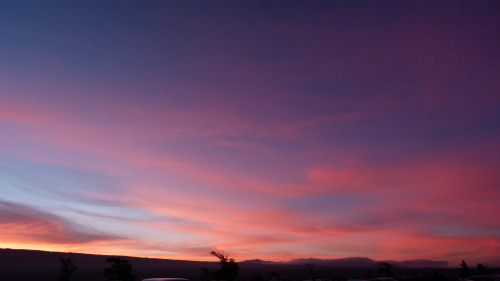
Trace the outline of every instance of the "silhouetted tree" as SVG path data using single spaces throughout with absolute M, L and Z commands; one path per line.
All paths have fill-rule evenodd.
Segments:
M 460 276 L 463 280 L 464 279 L 468 276 L 469 276 L 470 271 L 465 261 L 463 259 L 460 265 L 461 267 Z
M 488 268 L 485 266 L 479 263 L 477 265 L 477 270 L 479 275 L 484 275 L 488 274 Z
M 105 268 L 104 276 L 109 280 L 133 281 L 137 278 L 132 274 L 132 267 L 129 261 L 116 257 L 110 257 L 105 261 L 111 265 Z
M 228 256 L 218 252 L 212 251 L 211 254 L 212 255 L 218 258 L 220 261 L 221 268 L 215 272 L 214 271 L 213 277 L 217 280 L 233 281 L 234 280 L 238 277 L 239 270 L 239 266 L 238 265 L 233 258 L 228 258 Z
M 60 258 L 59 260 L 61 264 L 60 271 L 59 281 L 70 281 L 73 273 L 77 268 L 77 267 L 74 261 L 70 258 Z
M 382 274 L 387 276 L 388 277 L 392 277 L 393 274 L 392 269 L 392 264 L 387 263 L 385 262 L 381 262 L 380 264 L 379 262 L 379 267 L 377 271 L 377 274 Z
M 312 263 L 308 264 L 305 264 L 306 270 L 309 275 L 310 275 L 312 280 L 315 281 L 316 278 L 314 268 L 314 264 Z

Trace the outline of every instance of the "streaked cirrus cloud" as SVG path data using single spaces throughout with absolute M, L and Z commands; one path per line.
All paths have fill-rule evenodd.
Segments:
M 0 3 L 0 28 L 2 43 L 0 50 L 0 180 L 2 224 L 9 227 L 0 246 L 202 260 L 210 258 L 210 250 L 222 250 L 239 259 L 287 260 L 315 257 L 325 259 L 365 256 L 377 260 L 436 260 L 456 265 L 460 262 L 498 264 L 500 228 L 498 224 L 499 168 L 500 73 L 498 5 L 495 1 L 426 3 L 420 2 L 377 3 L 363 0 L 355 3 L 329 2 L 252 3 L 198 2 L 183 3 L 163 2 Z

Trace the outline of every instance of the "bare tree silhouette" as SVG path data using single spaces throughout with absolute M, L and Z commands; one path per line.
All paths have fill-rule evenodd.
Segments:
M 68 257 L 69 258 L 60 258 L 59 260 L 61 264 L 60 271 L 59 281 L 70 281 L 72 275 L 77 268 L 76 264 L 75 263 L 72 259 Z
M 218 252 L 212 251 L 211 254 L 212 255 L 218 258 L 220 261 L 221 268 L 215 272 L 213 273 L 213 277 L 217 280 L 233 281 L 234 280 L 238 277 L 239 270 L 239 266 L 238 265 L 233 258 L 229 258 L 228 256 Z
M 106 261 L 106 263 L 110 263 L 110 266 L 105 268 L 104 274 L 103 276 L 110 280 L 133 281 L 137 278 L 132 274 L 132 267 L 129 261 L 116 257 L 109 257 Z
M 464 279 L 468 276 L 469 276 L 470 272 L 470 271 L 465 261 L 463 259 L 460 265 L 461 266 L 460 275 L 461 278 Z

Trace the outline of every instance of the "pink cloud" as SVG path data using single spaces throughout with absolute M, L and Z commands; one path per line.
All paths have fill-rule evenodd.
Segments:
M 0 223 L 2 226 L 2 243 L 16 243 L 33 244 L 37 245 L 42 244 L 57 244 L 61 245 L 84 244 L 100 241 L 105 241 L 120 240 L 124 238 L 116 236 L 83 229 L 82 227 L 63 218 L 40 210 L 17 204 L 5 202 L 0 202 Z
M 312 239 L 316 239 L 325 245 L 343 243 L 354 249 L 360 248 L 368 249 L 367 241 L 383 241 L 387 237 L 406 237 L 421 227 L 426 231 L 433 220 L 404 224 L 411 227 L 405 231 L 394 232 L 398 223 L 407 219 L 404 210 L 428 211 L 431 216 L 435 212 L 451 212 L 449 218 L 463 217 L 457 224 L 472 223 L 487 229 L 491 222 L 491 214 L 499 209 L 481 197 L 496 192 L 495 184 L 498 180 L 491 162 L 484 162 L 483 156 L 496 151 L 492 141 L 479 148 L 459 149 L 470 153 L 460 154 L 453 151 L 432 157 L 424 156 L 395 166 L 388 164 L 377 167 L 364 167 L 362 161 L 354 161 L 339 170 L 325 165 L 304 171 L 305 182 L 301 184 L 264 181 L 260 181 L 244 173 L 239 173 L 229 176 L 216 168 L 200 164 L 163 159 L 154 156 L 152 151 L 128 150 L 119 147 L 111 140 L 120 138 L 120 133 L 105 132 L 105 128 L 69 125 L 63 122 L 59 124 L 47 126 L 49 132 L 31 131 L 32 137 L 41 136 L 58 147 L 67 147 L 75 150 L 88 152 L 139 169 L 147 168 L 149 174 L 155 177 L 166 171 L 211 187 L 205 191 L 199 189 L 196 194 L 187 193 L 183 190 L 170 189 L 162 184 L 142 184 L 140 180 L 129 182 L 123 189 L 123 194 L 116 196 L 102 194 L 88 195 L 121 202 L 126 205 L 150 211 L 157 214 L 184 219 L 195 218 L 193 222 L 184 224 L 168 223 L 155 225 L 161 230 L 174 229 L 179 232 L 187 231 L 213 238 L 210 246 L 226 249 L 239 249 L 240 253 L 249 252 L 248 256 L 260 254 L 270 244 L 278 245 L 273 253 L 268 254 L 273 257 L 284 257 L 279 245 L 305 245 Z M 386 208 L 387 212 L 377 212 L 381 220 L 367 221 L 360 220 L 352 224 L 339 222 L 324 226 L 323 219 L 329 218 L 329 214 L 320 214 L 317 219 L 309 218 L 300 210 L 292 210 L 272 205 L 274 195 L 279 202 L 285 198 L 308 198 L 346 193 L 359 193 L 374 198 L 380 208 Z M 381 242 L 372 252 L 375 257 L 387 257 L 391 255 L 406 258 L 405 252 L 395 250 L 403 244 Z M 255 199 L 252 206 L 237 205 L 240 200 L 227 204 L 232 192 L 236 196 L 254 193 L 250 198 Z M 479 208 L 468 214 L 460 205 L 471 199 L 482 200 L 466 208 Z M 283 237 L 257 235 L 257 233 L 284 233 Z M 440 238 L 429 237 L 428 245 L 435 245 Z M 219 197 L 216 192 L 224 192 L 228 197 Z M 451 242 L 439 249 L 456 246 Z M 385 232 L 379 233 L 379 228 L 388 228 Z M 306 257 L 303 253 L 289 256 Z M 141 242 L 137 242 L 138 248 L 145 247 Z M 471 248 L 468 252 L 473 253 L 478 248 Z M 437 204 L 445 198 L 446 204 Z M 256 233 L 247 233 L 252 227 Z M 369 206 L 360 210 L 369 211 Z M 483 215 L 477 218 L 478 210 Z M 92 136 L 90 143 L 86 136 Z M 398 235 L 387 236 L 390 232 Z M 232 229 L 230 234 L 224 229 Z M 177 249 L 180 255 L 183 249 Z M 26 231 L 19 228 L 19 233 Z M 410 254 L 417 255 L 423 251 Z M 468 163 L 479 163 L 472 166 Z
M 481 33 L 484 25 L 469 27 L 471 19 L 461 17 L 459 22 L 448 21 L 450 14 L 430 12 L 431 20 L 419 18 L 413 10 L 396 17 L 384 9 L 360 13 L 343 6 L 334 12 L 338 17 L 322 14 L 306 22 L 296 21 L 303 11 L 289 19 L 251 23 L 264 26 L 271 32 L 261 38 L 259 33 L 235 32 L 238 25 L 222 28 L 212 21 L 187 39 L 191 57 L 168 66 L 183 74 L 172 74 L 172 82 L 164 82 L 163 69 L 138 74 L 142 79 L 125 81 L 130 73 L 118 71 L 114 60 L 103 62 L 104 68 L 112 70 L 112 84 L 107 77 L 91 85 L 81 82 L 90 76 L 80 77 L 80 83 L 51 79 L 68 69 L 67 62 L 56 57 L 40 58 L 30 73 L 18 72 L 20 77 L 41 75 L 30 84 L 11 73 L 2 88 L 9 96 L 0 105 L 0 118 L 5 121 L 1 149 L 5 155 L 58 166 L 92 170 L 114 179 L 118 192 L 103 190 L 69 190 L 63 195 L 89 202 L 98 199 L 147 212 L 160 220 L 153 222 L 95 214 L 96 218 L 124 221 L 159 232 L 189 233 L 201 239 L 196 245 L 168 243 L 159 247 L 156 242 L 130 239 L 130 251 L 176 252 L 180 255 L 194 254 L 198 257 L 209 248 L 234 249 L 239 256 L 266 255 L 278 259 L 316 255 L 322 256 L 372 252 L 375 257 L 422 257 L 427 250 L 436 258 L 457 257 L 450 249 L 459 247 L 460 241 L 471 242 L 480 246 L 468 246 L 464 252 L 471 256 L 489 247 L 498 248 L 498 241 L 489 237 L 498 232 L 494 215 L 500 211 L 494 199 L 498 197 L 498 137 L 469 136 L 471 144 L 445 138 L 426 130 L 452 125 L 470 126 L 496 115 L 498 79 L 494 79 L 497 68 L 489 64 L 490 51 L 471 53 L 469 48 L 491 33 Z M 90 249 L 101 252 L 107 247 L 126 252 L 126 243 L 76 229 L 64 219 L 46 213 L 36 216 L 33 210 L 20 210 L 16 213 L 5 211 L 4 224 L 15 223 L 8 235 L 13 242 L 16 235 L 42 243 L 58 244 L 49 237 L 51 230 L 59 242 L 76 243 L 71 237 L 81 237 Z M 395 119 L 414 117 L 416 121 L 408 122 L 420 138 L 392 138 L 398 129 Z M 431 141 L 421 140 L 428 136 L 437 138 L 444 148 L 438 152 L 424 149 Z M 150 50 L 161 51 L 166 39 L 152 40 L 141 37 Z M 358 140 L 357 131 L 373 133 L 374 139 Z M 386 23 L 378 20 L 378 12 L 391 14 Z M 74 46 L 74 42 L 57 36 L 53 40 Z M 141 55 L 146 62 L 156 61 L 155 55 Z M 359 24 L 359 17 L 370 23 L 371 29 Z M 455 34 L 447 33 L 455 23 L 460 27 Z M 134 41 L 119 33 L 114 39 Z M 85 42 L 84 50 L 97 51 Z M 38 231 L 29 235 L 28 226 Z M 118 61 L 124 53 L 112 55 Z M 389 140 L 386 148 L 377 144 Z M 487 250 L 488 256 L 494 255 L 496 250 Z M 458 9 L 448 13 L 462 14 Z M 448 86 L 458 81 L 456 88 Z M 420 246 L 414 250 L 408 244 Z M 395 155 L 382 155 L 388 151 Z

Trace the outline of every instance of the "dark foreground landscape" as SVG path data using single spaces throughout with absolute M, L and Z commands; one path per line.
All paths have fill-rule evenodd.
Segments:
M 103 273 L 106 266 L 106 259 L 110 256 L 70 253 L 51 252 L 27 250 L 0 249 L 0 281 L 57 281 L 61 264 L 59 260 L 63 258 L 70 258 L 75 261 L 77 268 L 72 277 L 71 281 L 104 281 Z M 314 264 L 314 276 L 319 277 L 336 277 L 340 280 L 357 279 L 370 279 L 371 274 L 376 275 L 378 263 L 368 259 L 353 259 L 353 264 L 335 264 L 319 260 L 304 260 L 303 264 L 299 262 L 291 263 L 269 263 L 257 260 L 238 262 L 240 270 L 238 279 L 242 281 L 267 281 L 272 276 L 280 276 L 289 277 L 294 281 L 311 279 L 311 272 L 305 264 Z M 219 264 L 217 260 L 213 262 L 204 262 L 131 257 L 120 257 L 129 261 L 137 281 L 147 278 L 160 277 L 175 277 L 186 278 L 192 281 L 199 281 L 202 274 L 202 267 L 211 270 L 217 270 Z M 405 276 L 405 280 L 412 281 L 454 281 L 459 280 L 460 269 L 458 265 L 451 267 L 421 267 L 417 268 L 394 265 L 392 269 L 395 277 Z M 489 268 L 489 274 L 500 274 L 500 268 Z M 471 265 L 471 275 L 476 274 L 475 267 Z

